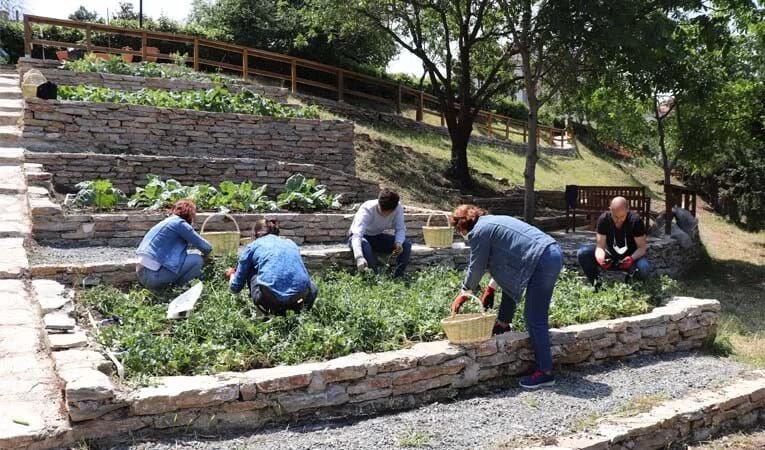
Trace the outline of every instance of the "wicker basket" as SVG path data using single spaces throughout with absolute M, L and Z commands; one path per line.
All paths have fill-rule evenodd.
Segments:
M 452 246 L 453 242 L 454 231 L 450 225 L 449 227 L 449 218 L 447 214 L 442 214 L 446 217 L 447 225 L 445 226 L 430 226 L 430 222 L 433 214 L 429 214 L 426 224 L 423 228 L 423 235 L 425 243 L 428 247 L 435 248 L 448 248 Z
M 442 320 L 441 323 L 445 333 L 449 342 L 455 344 L 462 344 L 482 342 L 491 338 L 494 324 L 495 324 L 497 315 L 494 313 L 469 313 L 465 314 L 455 314 Z M 471 295 L 470 297 L 480 303 L 480 299 Z
M 213 249 L 210 256 L 220 256 L 232 254 L 236 254 L 240 244 L 241 233 L 237 222 L 231 215 L 224 213 L 216 213 L 210 215 L 203 223 L 200 232 L 201 236 L 207 240 L 212 245 Z M 236 227 L 236 232 L 205 232 L 205 227 L 210 219 L 219 215 L 225 216 L 230 219 Z

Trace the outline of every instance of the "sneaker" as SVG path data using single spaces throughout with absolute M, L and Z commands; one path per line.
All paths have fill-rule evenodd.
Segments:
M 521 378 L 519 385 L 523 388 L 528 389 L 537 389 L 543 387 L 547 387 L 555 385 L 555 376 L 551 373 L 546 375 L 542 370 L 537 370 L 529 376 Z
M 505 326 L 500 325 L 499 323 L 495 323 L 495 324 L 492 331 L 492 335 L 498 335 L 512 331 L 512 325 L 509 324 Z

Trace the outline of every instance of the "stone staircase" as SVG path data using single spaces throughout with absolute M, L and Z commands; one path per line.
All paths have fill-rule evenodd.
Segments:
M 0 383 L 3 387 L 0 393 L 0 448 L 26 447 L 67 430 L 69 423 L 62 413 L 63 403 L 59 379 L 55 372 L 40 318 L 40 307 L 31 292 L 25 242 L 30 237 L 31 227 L 26 182 L 23 173 L 23 149 L 19 148 L 20 132 L 16 125 L 21 113 L 23 103 L 16 70 L 0 66 L 0 309 L 2 313 L 0 317 Z

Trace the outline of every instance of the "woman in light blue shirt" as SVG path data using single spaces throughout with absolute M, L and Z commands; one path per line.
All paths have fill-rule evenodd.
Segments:
M 150 229 L 141 242 L 136 252 L 139 258 L 139 262 L 136 268 L 139 283 L 150 290 L 158 290 L 173 286 L 184 286 L 192 280 L 201 277 L 203 264 L 206 257 L 212 250 L 212 246 L 193 229 L 192 224 L 196 215 L 196 206 L 192 201 L 182 200 L 175 203 L 170 211 L 171 215 Z M 202 255 L 188 253 L 189 246 L 201 251 Z

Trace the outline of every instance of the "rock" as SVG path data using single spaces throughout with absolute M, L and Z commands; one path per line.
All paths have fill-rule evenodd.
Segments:
M 110 378 L 101 372 L 93 369 L 69 369 L 71 370 L 60 371 L 59 374 L 66 384 L 65 389 L 65 393 L 67 402 L 75 402 L 93 400 L 105 400 L 112 399 L 115 394 L 115 388 Z
M 119 402 L 105 401 L 81 401 L 77 402 L 68 402 L 67 407 L 71 420 L 75 422 L 95 419 L 113 411 L 127 406 L 127 403 L 123 401 Z
M 452 359 L 465 354 L 465 349 L 452 345 L 447 341 L 435 341 L 416 344 L 410 349 L 404 351 L 416 357 L 419 365 L 430 366 L 439 364 L 447 360 Z
M 239 396 L 239 383 L 235 380 L 213 376 L 175 376 L 171 377 L 162 377 L 156 380 L 159 385 L 139 388 L 130 394 L 130 410 L 133 415 L 150 415 L 185 409 L 207 407 L 237 400 Z
M 339 358 L 328 361 L 322 373 L 326 383 L 332 383 L 363 378 L 367 373 L 367 366 L 371 356 L 362 352 Z
M 33 280 L 32 284 L 35 295 L 42 309 L 43 313 L 48 313 L 59 309 L 71 301 L 71 297 L 66 292 L 65 286 L 53 280 Z
M 50 334 L 48 337 L 52 350 L 56 351 L 59 350 L 64 350 L 74 348 L 78 348 L 87 346 L 87 337 L 85 333 L 80 331 L 76 331 L 73 333 L 68 333 Z
M 57 370 L 62 371 L 73 369 L 94 369 L 109 375 L 114 371 L 113 363 L 104 356 L 98 352 L 90 350 L 81 350 L 74 349 L 70 350 L 53 352 L 52 354 Z
M 296 366 L 280 366 L 273 368 L 252 370 L 241 374 L 230 374 L 238 379 L 241 385 L 241 389 L 242 399 L 246 401 L 254 399 L 258 392 L 269 393 L 299 389 L 308 386 L 311 382 L 312 377 L 314 372 L 324 368 L 324 364 L 301 364 Z
M 472 363 L 471 359 L 466 357 L 462 357 L 457 359 L 451 360 L 439 365 L 433 366 L 425 366 L 399 372 L 393 374 L 392 385 L 399 386 L 413 383 L 417 381 L 434 378 L 443 375 L 451 375 L 459 373 L 463 368 Z
M 75 326 L 75 320 L 64 313 L 57 312 L 53 312 L 45 315 L 43 319 L 46 330 L 63 331 L 69 331 L 74 330 Z
M 290 413 L 306 409 L 310 409 L 323 407 L 340 405 L 349 401 L 349 397 L 344 387 L 337 385 L 333 385 L 326 390 L 320 393 L 312 394 L 303 393 L 287 394 L 282 395 L 277 398 L 278 403 L 286 412 Z
M 367 369 L 369 373 L 377 372 L 375 373 L 380 373 L 391 372 L 409 369 L 415 367 L 417 364 L 417 358 L 403 350 L 394 351 L 372 354 L 368 363 Z

